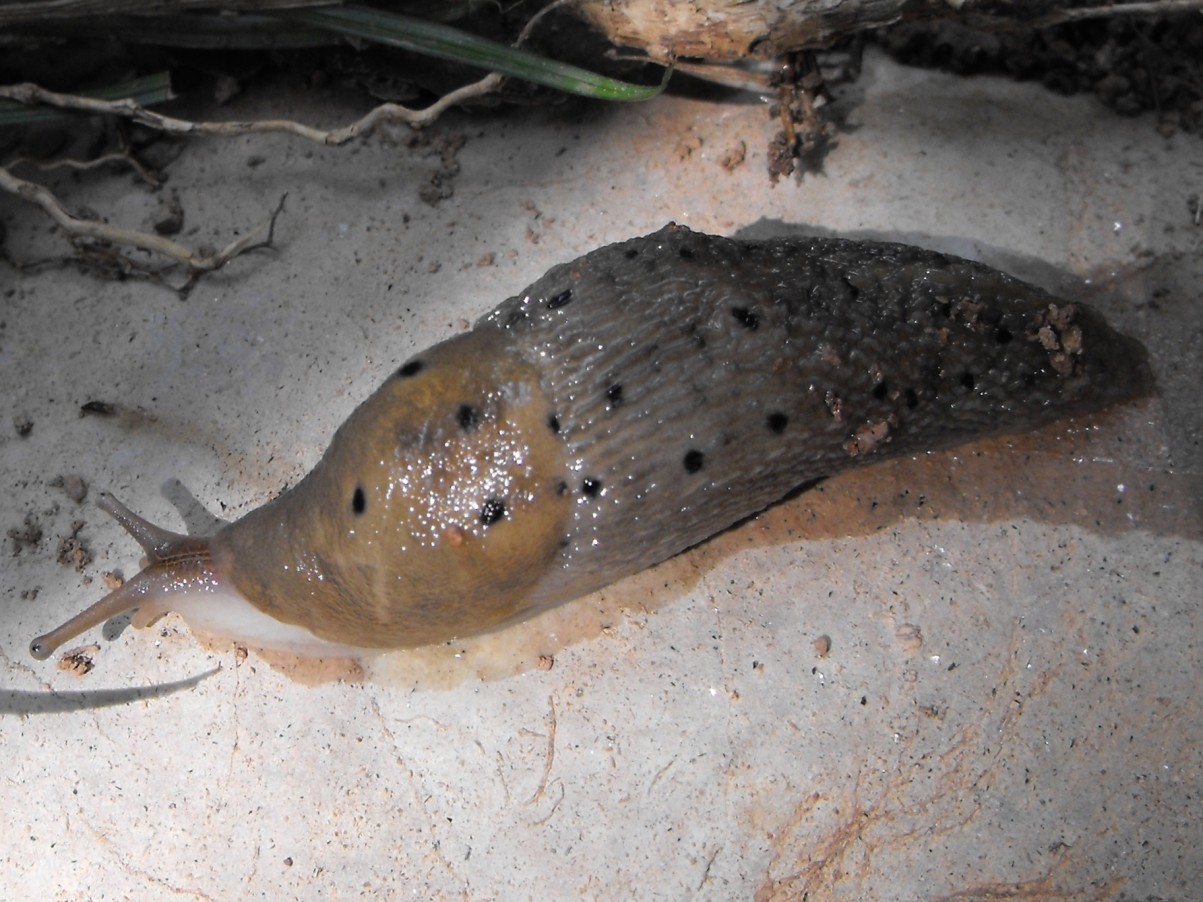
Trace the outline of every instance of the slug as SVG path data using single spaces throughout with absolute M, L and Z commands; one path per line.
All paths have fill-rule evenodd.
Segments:
M 503 627 L 664 560 L 770 505 L 796 488 L 855 465 L 946 446 L 981 435 L 1022 430 L 1148 393 L 1153 384 L 1142 345 L 1113 331 L 1098 313 L 974 262 L 904 245 L 817 238 L 740 241 L 701 234 L 672 223 L 654 234 L 607 246 L 558 267 L 481 318 L 470 331 L 436 345 L 405 361 L 340 427 L 318 465 L 298 485 L 207 538 L 173 534 L 139 518 L 107 494 L 99 502 L 143 546 L 147 567 L 98 603 L 30 644 L 32 656 L 43 660 L 67 640 L 131 608 L 143 623 L 174 609 L 196 629 L 260 647 L 317 655 L 355 654 L 438 642 Z

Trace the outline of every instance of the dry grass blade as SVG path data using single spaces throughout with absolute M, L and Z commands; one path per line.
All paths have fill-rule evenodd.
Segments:
M 79 96 L 99 101 L 128 100 L 143 107 L 167 101 L 175 97 L 171 85 L 169 72 L 161 72 L 128 81 L 115 84 L 93 91 L 84 92 Z M 39 123 L 63 118 L 68 114 L 50 104 L 45 107 L 31 107 L 29 101 L 17 98 L 8 101 L 0 100 L 0 126 Z M 0 85 L 0 96 L 6 96 L 4 87 Z
M 640 101 L 652 99 L 663 91 L 667 78 L 659 85 L 645 86 L 610 78 L 582 68 L 554 60 L 441 24 L 379 10 L 348 6 L 326 8 L 282 11 L 274 14 L 283 20 L 412 51 L 421 55 L 444 59 L 489 70 L 580 96 L 612 101 Z

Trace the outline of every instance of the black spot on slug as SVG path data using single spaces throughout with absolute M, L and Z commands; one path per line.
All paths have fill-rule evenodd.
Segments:
M 997 328 L 995 334 L 996 341 L 1000 344 L 1007 344 L 1012 340 L 1013 336 L 1010 330 L 1006 327 L 1000 324 Z
M 960 382 L 963 387 L 970 390 L 974 389 L 975 385 L 975 378 L 973 372 L 966 371 L 961 375 Z
M 608 406 L 612 409 L 616 408 L 621 405 L 623 398 L 623 388 L 621 384 L 616 383 L 607 388 L 606 394 L 608 401 Z
M 496 523 L 504 517 L 506 513 L 506 503 L 501 499 L 494 497 L 486 500 L 481 510 L 479 517 L 482 524 L 486 526 L 490 526 Z
M 919 401 L 918 396 L 914 389 L 908 388 L 905 393 L 905 401 L 908 408 L 913 409 L 918 406 Z
M 681 247 L 678 252 L 681 258 L 687 260 L 692 260 L 694 257 L 694 253 L 692 249 L 688 247 Z
M 582 483 L 582 491 L 589 497 L 596 497 L 600 492 L 602 487 L 602 483 L 600 479 L 593 477 L 586 477 Z
M 362 515 L 366 509 L 366 497 L 363 487 L 357 485 L 354 490 L 351 503 L 352 511 L 356 516 Z
M 635 248 L 628 248 L 624 253 L 625 259 L 633 259 L 639 255 L 639 250 Z
M 420 372 L 424 365 L 422 361 L 418 360 L 411 360 L 397 370 L 396 375 L 400 377 L 411 377 Z
M 567 482 L 562 480 L 557 483 L 555 490 L 558 496 L 564 496 L 568 494 L 569 490 Z
M 548 310 L 554 310 L 564 306 L 571 302 L 572 298 L 572 293 L 571 289 L 566 289 L 554 295 L 548 302 L 546 306 Z
M 788 424 L 788 416 L 780 412 L 773 412 L 768 415 L 767 420 L 767 424 L 770 430 L 776 434 L 781 434 L 785 429 Z
M 888 387 L 886 382 L 882 381 L 875 385 L 872 391 L 873 396 L 880 401 L 885 398 L 888 392 Z
M 559 434 L 561 429 L 561 424 L 558 415 L 554 413 L 549 415 L 547 422 L 549 427 L 553 433 Z
M 479 427 L 481 420 L 481 414 L 477 409 L 469 405 L 465 404 L 459 407 L 456 413 L 456 420 L 461 429 L 468 431 L 474 431 Z
M 750 330 L 757 330 L 759 323 L 759 318 L 756 313 L 752 312 L 748 308 L 736 307 L 731 310 L 732 314 L 741 325 Z
M 695 449 L 691 449 L 684 455 L 683 462 L 685 470 L 689 473 L 696 473 L 702 469 L 704 464 L 704 453 Z

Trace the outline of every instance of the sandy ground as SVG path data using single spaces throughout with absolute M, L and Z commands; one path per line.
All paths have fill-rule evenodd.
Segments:
M 431 205 L 419 197 L 442 163 L 398 134 L 337 151 L 278 136 L 191 142 L 168 171 L 186 214 L 185 241 L 218 245 L 261 221 L 287 192 L 275 250 L 248 255 L 200 284 L 187 302 L 142 281 L 108 282 L 56 265 L 22 273 L 0 262 L 0 440 L 5 530 L 41 526 L 41 541 L 7 544 L 0 579 L 0 743 L 6 754 L 0 896 L 57 899 L 265 898 L 1032 899 L 1193 899 L 1203 885 L 1203 706 L 1198 695 L 1203 627 L 1203 448 L 1201 436 L 1203 234 L 1187 198 L 1203 190 L 1203 150 L 1196 136 L 1161 137 L 1148 119 L 1118 119 L 1091 100 L 1054 97 L 1035 87 L 905 69 L 870 54 L 863 77 L 840 101 L 850 123 L 822 174 L 769 186 L 763 152 L 773 128 L 761 104 L 666 96 L 646 105 L 448 117 L 432 131 L 437 141 L 464 136 L 451 196 Z M 101 595 L 104 571 L 136 572 L 139 549 L 91 504 L 103 488 L 167 528 L 197 530 L 255 507 L 307 472 L 347 413 L 411 352 L 447 337 L 559 262 L 672 220 L 719 234 L 767 234 L 793 229 L 905 240 L 979 258 L 1093 303 L 1150 348 L 1160 396 L 1030 435 L 982 442 L 846 473 L 657 568 L 501 635 L 379 659 L 362 675 L 291 667 L 196 640 L 174 615 L 149 628 L 91 632 L 93 670 L 81 676 L 28 658 L 28 641 Z M 149 227 L 166 202 L 125 175 L 58 180 L 64 198 L 128 226 Z M 358 111 L 337 97 L 260 91 L 241 96 L 223 116 L 275 112 L 334 126 Z M 64 250 L 41 215 L 0 197 L 10 255 L 26 260 Z M 55 562 L 59 539 L 75 534 L 95 560 L 79 569 Z M 74 474 L 90 487 L 82 504 L 53 483 Z M 116 416 L 80 416 L 81 404 L 112 403 Z M 743 165 L 721 165 L 743 146 Z

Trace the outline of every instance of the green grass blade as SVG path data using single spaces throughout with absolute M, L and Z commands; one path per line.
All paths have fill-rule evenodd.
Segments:
M 81 93 L 80 96 L 103 100 L 131 99 L 143 107 L 164 102 L 174 97 L 170 82 L 170 72 L 161 72 Z M 42 106 L 32 106 L 5 99 L 0 99 L 0 126 L 37 123 L 57 120 L 76 116 L 82 113 Z
M 638 101 L 651 99 L 663 91 L 667 78 L 660 85 L 644 86 L 609 78 L 578 67 L 552 60 L 445 25 L 382 11 L 355 7 L 331 7 L 279 11 L 272 14 L 286 20 L 430 56 L 454 61 L 507 75 L 581 96 L 614 101 Z

